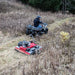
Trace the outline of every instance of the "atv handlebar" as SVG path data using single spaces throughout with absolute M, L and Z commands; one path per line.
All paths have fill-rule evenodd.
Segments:
M 44 25 L 49 25 L 46 23 L 41 23 Z

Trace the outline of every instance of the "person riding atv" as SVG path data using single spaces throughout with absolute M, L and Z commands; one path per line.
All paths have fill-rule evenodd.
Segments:
M 40 22 L 41 16 L 37 16 L 34 20 L 34 27 L 42 28 L 43 27 L 39 24 L 43 24 L 43 22 L 41 20 Z
M 25 31 L 26 35 L 32 34 L 31 35 L 35 36 L 37 34 L 38 35 L 42 35 L 43 33 L 47 34 L 48 32 L 47 24 L 42 22 L 41 20 L 40 22 L 41 17 L 39 16 L 38 16 L 34 19 L 33 23 L 34 21 L 34 26 L 32 25 L 27 25 L 26 32 Z

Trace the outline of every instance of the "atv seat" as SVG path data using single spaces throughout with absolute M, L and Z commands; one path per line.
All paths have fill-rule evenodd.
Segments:
M 32 26 L 32 30 L 39 31 L 43 30 L 42 29 L 42 28 Z

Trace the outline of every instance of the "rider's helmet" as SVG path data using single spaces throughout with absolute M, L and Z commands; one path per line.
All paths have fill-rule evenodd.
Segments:
M 37 18 L 41 18 L 41 16 L 37 16 Z

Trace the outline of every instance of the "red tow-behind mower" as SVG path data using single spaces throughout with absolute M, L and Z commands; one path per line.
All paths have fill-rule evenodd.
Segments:
M 22 41 L 17 44 L 19 45 L 15 47 L 15 50 L 22 53 L 29 55 L 33 55 L 37 53 L 38 55 L 41 51 L 42 47 L 36 44 L 32 41 L 28 42 L 26 41 Z

